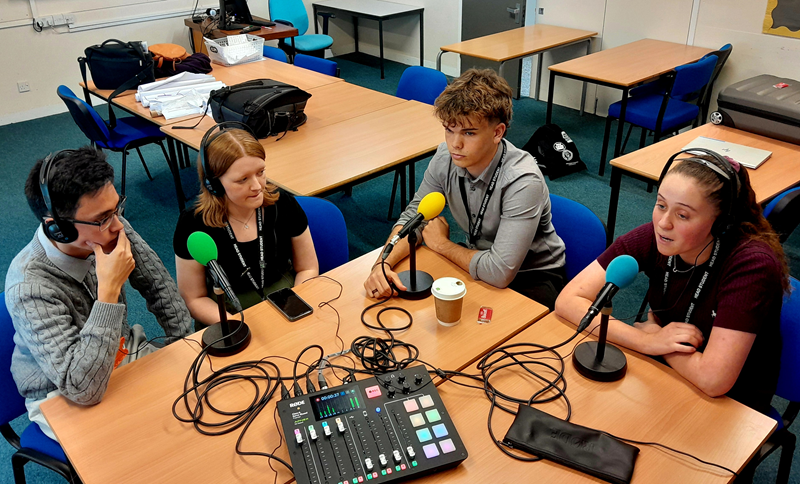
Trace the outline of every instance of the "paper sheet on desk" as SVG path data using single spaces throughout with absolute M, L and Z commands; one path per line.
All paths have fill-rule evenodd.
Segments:
M 189 83 L 208 82 L 213 82 L 215 79 L 213 75 L 196 73 L 183 72 L 165 79 L 141 85 L 137 89 L 137 94 L 148 91 L 166 88 L 175 85 L 185 85 Z

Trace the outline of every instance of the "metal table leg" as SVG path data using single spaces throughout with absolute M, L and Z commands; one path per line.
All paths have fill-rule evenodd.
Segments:
M 173 175 L 176 191 L 176 196 L 178 200 L 179 208 L 182 212 L 185 208 L 185 196 L 182 187 L 179 170 L 176 161 L 176 152 L 175 141 L 172 137 L 168 136 L 166 137 L 168 145 L 169 155 L 167 162 Z
M 556 77 L 554 72 L 550 70 L 549 88 L 547 105 L 546 116 L 546 124 L 551 124 L 553 101 L 555 78 Z
M 423 11 L 420 11 L 419 15 L 420 27 L 420 66 L 424 66 L 424 30 L 423 25 L 424 27 Z
M 353 16 L 354 31 L 355 53 L 359 53 L 359 45 L 358 26 L 358 18 L 357 16 Z
M 611 173 L 611 182 L 610 180 L 611 191 L 607 221 L 607 225 L 606 229 L 607 233 L 607 246 L 610 246 L 614 239 L 615 227 L 619 199 L 622 171 L 623 170 L 612 166 Z
M 586 95 L 587 93 L 587 81 L 583 81 L 582 92 L 581 102 L 580 107 L 580 116 L 584 115 Z M 591 52 L 591 38 L 587 40 L 587 50 L 586 55 L 589 55 Z
M 380 57 L 380 63 L 381 79 L 385 79 L 384 72 L 384 49 L 383 26 L 383 21 L 379 19 L 379 35 Z
M 538 54 L 537 59 L 538 64 L 537 66 L 537 70 L 536 85 L 534 98 L 538 101 L 540 96 L 541 79 L 543 62 L 543 58 L 544 52 Z

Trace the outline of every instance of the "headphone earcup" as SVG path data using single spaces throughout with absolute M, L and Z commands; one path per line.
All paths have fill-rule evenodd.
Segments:
M 215 178 L 209 179 L 211 178 L 204 177 L 203 181 L 206 188 L 211 194 L 215 196 L 220 197 L 224 196 L 225 190 L 222 184 L 219 179 Z
M 43 222 L 43 229 L 46 236 L 55 242 L 67 244 L 74 242 L 78 239 L 78 232 L 74 224 L 62 220 L 60 223 L 53 219 Z

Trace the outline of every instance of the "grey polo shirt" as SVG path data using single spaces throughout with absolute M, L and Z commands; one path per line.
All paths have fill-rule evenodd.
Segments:
M 556 269 L 565 266 L 565 246 L 552 225 L 549 191 L 541 172 L 532 156 L 505 140 L 507 150 L 494 192 L 487 206 L 478 240 L 473 248 L 478 250 L 471 260 L 469 268 L 470 274 L 474 279 L 484 281 L 497 287 L 507 287 L 519 271 Z M 419 202 L 428 193 L 436 191 L 444 194 L 453 218 L 464 231 L 469 233 L 468 215 L 460 193 L 459 180 L 463 178 L 470 213 L 475 220 L 494 171 L 502 156 L 503 146 L 499 145 L 491 164 L 477 178 L 473 178 L 466 169 L 455 166 L 452 162 L 446 143 L 442 143 L 433 157 L 425 173 L 424 178 L 412 201 L 401 215 L 396 225 L 403 225 L 416 214 Z

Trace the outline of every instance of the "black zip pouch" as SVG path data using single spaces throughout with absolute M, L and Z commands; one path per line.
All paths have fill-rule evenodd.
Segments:
M 638 448 L 618 440 L 596 430 L 570 423 L 528 406 L 520 405 L 516 418 L 504 438 L 504 443 L 511 447 L 552 461 L 615 484 L 626 484 L 630 483 L 636 458 L 639 452 Z

